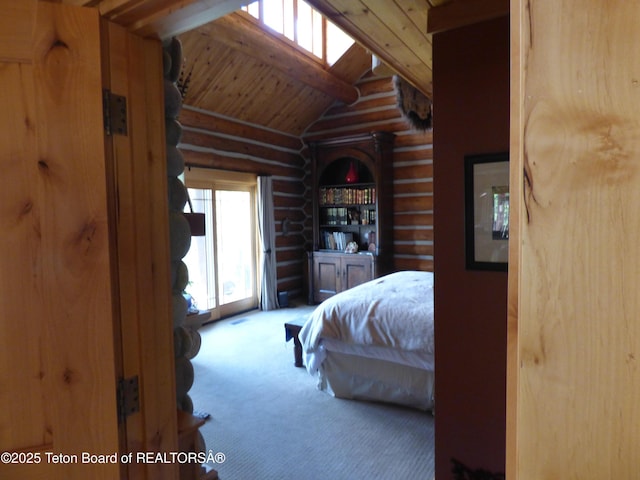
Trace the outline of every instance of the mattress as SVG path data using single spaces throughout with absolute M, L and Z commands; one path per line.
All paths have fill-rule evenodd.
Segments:
M 307 369 L 312 373 L 318 369 L 327 349 L 348 353 L 366 352 L 370 356 L 391 360 L 427 369 L 434 370 L 433 276 L 432 272 L 402 271 L 378 278 L 338 294 L 324 301 L 314 310 L 301 329 L 299 337 L 307 362 Z
M 307 370 L 318 378 L 318 388 L 338 397 L 382 401 L 428 409 L 433 407 L 434 363 L 433 309 L 433 274 L 429 272 L 404 271 L 388 275 L 335 295 L 318 306 L 305 323 L 299 334 Z

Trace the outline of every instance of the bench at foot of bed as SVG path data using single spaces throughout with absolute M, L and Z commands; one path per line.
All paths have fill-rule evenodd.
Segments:
M 297 367 L 303 367 L 302 354 L 302 347 L 298 337 L 298 335 L 304 323 L 305 319 L 298 319 L 290 321 L 284 324 L 286 342 L 293 338 L 294 346 L 294 365 Z

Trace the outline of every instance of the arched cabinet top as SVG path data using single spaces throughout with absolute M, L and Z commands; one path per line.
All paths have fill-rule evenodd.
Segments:
M 354 183 L 365 184 L 375 183 L 374 172 L 374 162 L 368 157 L 365 159 L 361 159 L 355 156 L 349 155 L 335 157 L 334 160 L 324 164 L 322 169 L 318 173 L 318 186 L 350 184 Z M 350 180 L 349 176 L 355 172 L 355 180 Z
M 373 177 L 371 181 L 378 181 L 383 159 L 390 157 L 395 136 L 392 132 L 377 131 L 360 135 L 308 142 L 314 162 L 316 180 L 321 179 L 326 168 L 338 168 L 334 165 L 330 167 L 330 165 L 337 161 L 348 164 L 350 160 L 356 160 L 370 172 Z

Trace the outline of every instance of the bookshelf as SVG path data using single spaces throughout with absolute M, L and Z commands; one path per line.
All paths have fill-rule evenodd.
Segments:
M 313 233 L 313 251 L 309 253 L 309 303 L 317 303 L 339 292 L 392 270 L 392 207 L 393 181 L 392 158 L 394 135 L 386 132 L 373 132 L 368 134 L 318 141 L 309 143 L 312 157 Z M 356 242 L 357 253 L 344 253 L 349 242 Z

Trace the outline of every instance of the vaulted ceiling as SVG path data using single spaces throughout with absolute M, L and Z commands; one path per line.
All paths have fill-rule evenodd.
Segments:
M 337 100 L 349 104 L 358 100 L 358 91 L 353 85 L 371 66 L 370 55 L 361 47 L 355 46 L 332 69 L 326 70 L 315 60 L 288 42 L 277 38 L 264 31 L 254 18 L 243 12 L 231 14 L 191 31 L 179 35 L 185 57 L 184 76 L 190 76 L 184 104 L 294 135 L 299 136 L 331 105 Z
M 394 72 L 400 75 L 424 93 L 431 96 L 432 88 L 431 33 L 441 31 L 492 18 L 508 12 L 510 0 L 306 0 L 355 39 L 358 44 L 329 70 L 289 43 L 272 37 L 251 17 L 240 12 L 229 14 L 250 1 L 246 0 L 63 0 L 67 3 L 98 8 L 103 16 L 138 34 L 166 39 L 177 35 L 182 42 L 185 59 L 184 74 L 191 74 L 184 104 L 298 136 L 336 101 L 348 104 L 357 100 L 358 92 L 352 85 L 371 68 L 371 54 L 375 54 Z

